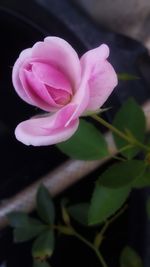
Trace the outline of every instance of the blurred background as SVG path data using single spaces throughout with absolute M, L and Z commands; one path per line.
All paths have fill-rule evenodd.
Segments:
M 89 15 L 91 17 L 101 25 L 102 25 L 106 28 L 125 35 L 129 36 L 138 40 L 142 42 L 146 46 L 150 49 L 150 0 L 129 0 L 131 1 L 117 0 L 112 1 L 110 0 L 74 0 L 74 2 L 78 4 L 82 9 L 86 11 Z

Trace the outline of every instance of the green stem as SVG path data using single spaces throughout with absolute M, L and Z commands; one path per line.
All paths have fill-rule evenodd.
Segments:
M 111 158 L 119 161 L 124 162 L 126 161 L 126 159 L 122 157 L 116 156 L 111 155 Z
M 123 152 L 131 148 L 133 148 L 133 144 L 129 144 L 125 146 L 118 150 L 118 154 L 119 153 Z
M 125 146 L 117 151 L 118 155 L 119 154 L 124 151 L 128 150 L 129 148 L 133 148 L 133 145 L 129 144 L 126 146 Z M 111 156 L 111 158 L 121 161 L 126 161 L 126 159 L 125 158 L 113 155 L 109 155 Z
M 120 137 L 128 142 L 130 142 L 130 139 L 123 133 L 112 125 L 110 124 L 102 118 L 95 114 L 93 115 L 91 115 L 91 117 L 107 128 L 118 135 Z
M 150 148 L 146 146 L 140 142 L 134 137 L 134 139 L 132 136 L 132 138 L 126 135 L 126 134 L 119 130 L 115 127 L 106 121 L 102 118 L 95 114 L 90 116 L 92 117 L 92 118 L 107 128 L 111 131 L 113 132 L 121 138 L 128 142 L 129 143 L 133 145 L 135 145 L 139 147 L 143 150 L 145 151 L 145 150 L 149 152 L 150 150 Z
M 101 234 L 102 238 L 107 229 L 110 225 L 111 224 L 115 221 L 117 220 L 115 219 L 117 219 L 124 213 L 128 206 L 129 205 L 126 205 L 116 213 L 113 217 L 106 221 L 100 232 L 100 236 Z
M 94 251 L 97 256 L 97 257 L 99 260 L 102 266 L 103 267 L 108 267 L 100 251 L 96 248 L 95 247 L 94 245 L 78 233 L 79 232 L 74 231 L 74 234 L 73 235 L 83 242 L 85 244 Z
M 60 233 L 64 234 L 71 235 L 77 238 L 90 248 L 96 255 L 100 262 L 102 266 L 103 267 L 108 267 L 101 253 L 93 244 L 93 243 L 90 242 L 85 238 L 77 232 L 76 231 L 75 229 L 70 226 L 58 225 L 53 225 L 53 229 L 55 229 L 59 231 Z
M 108 267 L 102 255 L 99 250 L 95 248 L 94 250 L 96 255 L 97 255 L 98 258 L 100 262 L 103 267 Z

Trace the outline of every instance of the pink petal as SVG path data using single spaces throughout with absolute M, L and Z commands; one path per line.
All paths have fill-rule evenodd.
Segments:
M 100 61 L 102 62 L 108 58 L 110 53 L 109 48 L 107 45 L 103 44 L 102 45 L 94 49 L 90 50 L 83 55 L 80 60 L 82 69 L 82 75 L 86 73 L 84 72 L 88 72 L 88 74 L 90 74 L 92 70 L 98 63 L 98 66 Z
M 67 92 L 72 95 L 72 92 L 71 85 L 68 79 L 61 71 L 50 64 L 47 64 L 39 62 L 33 62 L 32 65 L 32 71 L 35 77 L 41 81 L 43 83 L 53 88 L 57 89 L 61 89 Z
M 66 127 L 65 125 L 71 115 L 76 107 L 73 105 L 68 105 L 56 113 L 52 115 L 40 117 L 32 118 L 29 120 L 23 122 L 18 125 L 15 131 L 16 138 L 20 141 L 26 145 L 32 145 L 37 146 L 50 145 L 64 141 L 68 139 L 74 134 L 78 127 L 79 121 L 78 119 L 74 120 Z
M 89 80 L 90 92 L 90 100 L 88 106 L 87 105 L 87 110 L 96 110 L 102 106 L 108 98 L 114 89 L 116 87 L 118 82 L 116 73 L 115 72 L 111 64 L 107 61 L 106 60 L 103 64 L 102 69 L 97 75 Z
M 76 108 L 74 112 L 68 121 L 66 125 L 66 126 L 73 120 L 79 117 L 85 110 L 86 109 L 89 102 L 89 87 L 87 83 L 87 80 L 83 77 L 79 88 L 75 95 L 74 96 L 71 102 L 72 103 L 76 105 Z
M 26 102 L 32 105 L 34 105 L 33 101 L 32 100 L 26 93 L 23 87 L 19 77 L 19 71 L 22 65 L 27 59 L 31 57 L 31 48 L 27 49 L 23 51 L 22 51 L 14 65 L 12 73 L 12 79 L 13 85 L 17 93 L 20 97 L 21 98 Z
M 82 71 L 83 75 L 89 86 L 90 94 L 90 100 L 87 107 L 87 110 L 96 110 L 101 107 L 110 95 L 116 86 L 118 82 L 117 76 L 113 68 L 110 63 L 106 60 L 109 55 L 109 48 L 105 45 L 101 45 L 101 46 L 88 52 L 82 56 L 81 61 Z
M 32 58 L 38 58 L 38 60 L 41 60 L 49 63 L 55 66 L 67 76 L 75 90 L 77 89 L 80 81 L 81 75 L 81 71 L 80 62 L 78 56 L 76 52 L 71 46 L 69 43 L 62 39 L 57 37 L 48 37 L 44 39 L 44 42 L 38 42 L 33 46 L 32 51 Z
M 72 94 L 71 86 L 69 82 L 65 76 L 56 69 L 51 66 L 44 63 L 34 62 L 30 62 L 29 64 L 26 60 L 26 63 L 22 65 L 19 71 L 19 77 L 25 92 L 29 99 L 31 99 L 33 105 L 38 107 L 46 111 L 55 111 L 62 107 L 65 104 L 69 102 Z M 54 88 L 50 87 L 54 85 Z M 62 88 L 63 90 L 59 89 Z
M 33 73 L 23 69 L 21 69 L 19 73 L 20 80 L 22 81 L 22 87 L 23 87 L 25 92 L 28 97 L 28 99 L 31 99 L 33 105 L 38 107 L 42 109 L 43 110 L 51 112 L 56 111 L 60 106 L 55 103 L 55 102 L 48 92 L 48 91 L 45 87 L 45 85 L 40 82 L 33 74 Z
M 44 63 L 34 62 L 32 64 L 32 72 L 35 78 L 35 81 L 44 84 L 45 90 L 47 90 L 51 97 L 58 106 L 59 107 L 60 107 L 70 102 L 71 97 L 73 93 L 72 90 L 71 85 L 69 81 L 65 75 L 53 66 Z M 35 89 L 36 87 L 36 82 L 34 87 Z M 45 101 L 48 99 L 46 96 Z M 54 107 L 56 106 L 55 104 Z
M 64 90 L 58 89 L 57 89 L 47 86 L 46 86 L 48 91 L 50 95 L 53 99 L 55 102 L 57 104 L 61 106 L 63 106 L 69 103 L 71 99 L 71 96 L 73 96 Z
M 73 119 L 77 118 L 79 116 L 86 110 L 87 110 L 87 106 L 88 106 L 91 100 L 91 90 L 90 86 L 88 82 L 91 76 L 92 71 L 94 66 L 98 64 L 100 60 L 101 61 L 102 61 L 107 58 L 109 54 L 109 50 L 108 46 L 104 45 L 101 45 L 100 47 L 89 51 L 83 55 L 80 61 L 82 70 L 82 74 L 81 81 L 79 88 L 74 97 L 71 101 L 77 105 L 77 108 L 72 116 L 68 122 L 68 123 Z M 99 52 L 99 54 L 96 53 Z

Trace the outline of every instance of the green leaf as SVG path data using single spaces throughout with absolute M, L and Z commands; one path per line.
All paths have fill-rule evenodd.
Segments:
M 103 136 L 98 129 L 91 124 L 81 119 L 80 122 L 79 127 L 75 134 L 68 140 L 64 142 L 57 145 L 58 148 L 65 154 L 72 158 L 83 160 L 94 160 L 102 158 L 108 156 L 108 151 L 107 144 Z
M 126 246 L 123 250 L 121 254 L 120 261 L 120 267 L 143 267 L 142 259 L 141 258 L 134 249 L 128 246 Z
M 141 188 L 145 187 L 150 186 L 150 166 L 147 166 L 143 174 L 138 177 L 133 183 L 133 187 L 136 188 Z
M 19 225 L 21 226 L 15 228 L 13 232 L 14 236 L 14 242 L 18 243 L 19 242 L 24 242 L 30 240 L 34 238 L 40 234 L 47 229 L 47 226 L 44 225 L 33 219 L 30 219 L 27 224 L 21 225 L 23 226 Z
M 117 189 L 113 189 L 104 187 L 97 184 L 94 191 L 92 198 L 91 203 L 89 210 L 89 212 L 88 221 L 90 225 L 98 224 L 102 223 L 109 217 L 115 213 L 123 204 L 126 200 L 129 194 L 130 190 L 128 187 L 125 187 Z
M 38 237 L 33 244 L 32 251 L 32 256 L 36 259 L 44 260 L 51 256 L 53 252 L 54 248 L 54 232 L 51 230 L 47 230 Z
M 146 210 L 149 221 L 150 219 L 150 198 L 149 196 L 146 202 Z
M 84 116 L 90 116 L 94 114 L 101 114 L 111 109 L 111 107 L 107 107 L 109 108 L 100 108 L 96 110 L 90 111 L 86 111 L 84 114 Z
M 78 204 L 71 206 L 68 207 L 69 215 L 70 213 L 71 217 L 81 224 L 86 225 L 88 225 L 88 215 L 89 207 L 89 203 L 81 203 L 79 204 Z
M 111 166 L 100 176 L 99 181 L 100 184 L 106 187 L 112 188 L 116 188 L 123 187 L 129 185 L 131 186 L 134 181 L 144 173 L 146 167 L 144 161 L 136 160 L 128 160 L 130 161 L 121 162 L 115 164 Z
M 55 211 L 53 203 L 49 192 L 45 186 L 41 185 L 38 190 L 36 199 L 37 205 L 37 211 L 40 217 L 44 222 L 48 224 L 52 224 L 54 223 L 55 215 Z
M 136 76 L 131 74 L 125 73 L 119 73 L 118 75 L 118 79 L 121 80 L 125 81 L 136 80 L 140 78 Z
M 46 226 L 42 224 L 39 220 L 32 218 L 31 218 L 26 214 L 22 212 L 13 212 L 9 214 L 8 215 L 8 219 L 12 227 L 15 227 L 14 231 L 14 242 L 22 242 L 27 241 L 35 237 L 39 234 L 46 229 Z
M 9 224 L 13 227 L 18 227 L 26 225 L 29 223 L 29 218 L 27 214 L 23 212 L 12 212 L 8 214 L 7 217 L 9 221 Z
M 143 143 L 145 135 L 145 131 L 146 127 L 145 117 L 144 113 L 141 108 L 135 101 L 135 100 L 131 98 L 126 102 L 125 102 L 121 108 L 117 113 L 114 119 L 113 124 L 113 125 L 121 131 L 125 133 L 129 132 L 139 141 Z M 122 155 L 129 159 L 131 159 L 141 150 L 137 147 L 132 147 L 134 148 L 129 148 L 128 150 L 124 151 L 121 152 Z M 116 145 L 119 150 L 128 145 L 128 142 L 119 137 L 115 134 L 113 134 L 114 136 L 115 141 Z
M 44 261 L 40 262 L 42 261 L 35 260 L 33 266 L 34 267 L 49 267 L 51 266 L 47 263 L 49 262 Z

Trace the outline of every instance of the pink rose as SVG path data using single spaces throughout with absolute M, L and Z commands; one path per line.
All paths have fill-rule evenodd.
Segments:
M 75 50 L 63 39 L 56 37 L 46 37 L 43 42 L 38 42 L 31 48 L 25 50 L 21 53 L 14 66 L 12 76 L 15 89 L 19 96 L 26 102 L 47 112 L 45 115 L 37 116 L 22 122 L 18 125 L 15 131 L 16 137 L 18 140 L 27 145 L 41 146 L 42 145 L 50 145 L 64 141 L 71 137 L 77 129 L 79 124 L 79 117 L 87 111 L 94 111 L 101 107 L 107 99 L 117 84 L 117 76 L 111 64 L 107 60 L 109 54 L 109 50 L 108 46 L 104 44 L 95 49 L 89 51 L 79 58 Z

